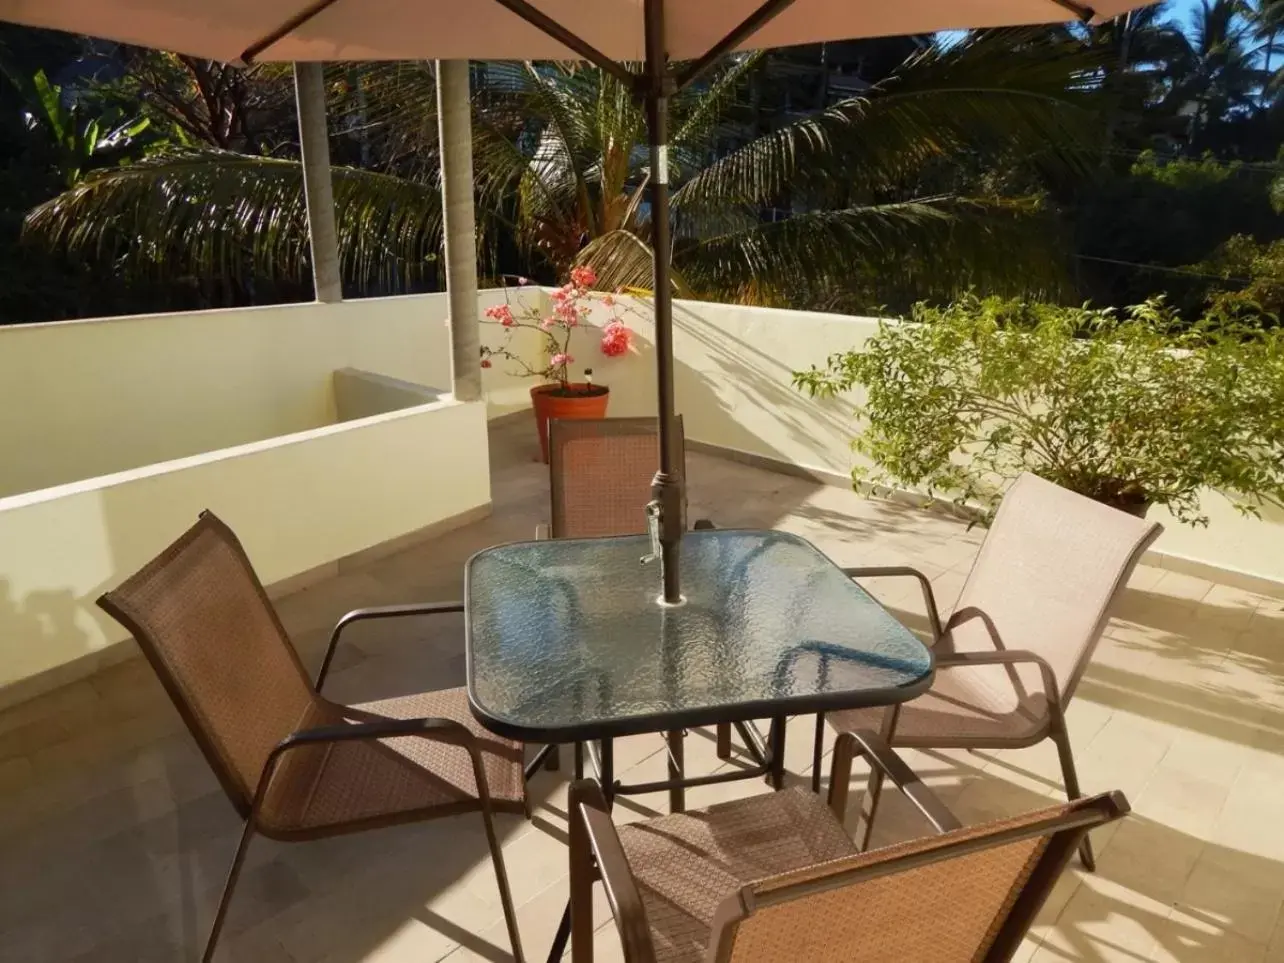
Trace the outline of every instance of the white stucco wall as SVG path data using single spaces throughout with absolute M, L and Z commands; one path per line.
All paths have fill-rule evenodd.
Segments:
M 0 687 L 73 663 L 125 639 L 126 633 L 97 609 L 95 598 L 136 570 L 193 523 L 201 510 L 209 507 L 237 531 L 263 581 L 269 585 L 406 534 L 488 506 L 491 501 L 485 406 L 445 401 L 155 465 L 35 493 L 0 499 Z
M 829 355 L 859 346 L 878 329 L 874 319 L 705 303 L 677 301 L 674 308 L 675 388 L 687 438 L 831 474 L 848 475 L 855 461 L 850 442 L 855 427 L 851 411 L 860 394 L 820 403 L 791 388 L 791 372 L 823 364 Z M 1160 509 L 1153 516 L 1166 527 L 1154 550 L 1176 569 L 1193 562 L 1195 572 L 1207 567 L 1276 583 L 1284 590 L 1284 512 L 1267 507 L 1261 520 L 1241 517 L 1224 497 L 1210 490 L 1203 498 L 1203 509 L 1211 519 L 1207 529 L 1184 526 Z M 595 329 L 576 334 L 573 344 L 578 363 L 593 363 L 602 381 L 613 388 L 609 414 L 621 416 L 654 414 L 656 408 L 653 328 L 649 303 L 637 302 L 626 317 L 637 333 L 635 353 L 623 359 L 604 359 L 597 353 Z M 606 311 L 598 308 L 592 320 L 600 323 Z
M 309 304 L 0 327 L 0 465 L 0 497 L 25 492 L 330 424 L 336 416 L 331 374 L 337 369 L 351 367 L 450 390 L 449 358 L 444 295 L 354 301 L 331 305 Z

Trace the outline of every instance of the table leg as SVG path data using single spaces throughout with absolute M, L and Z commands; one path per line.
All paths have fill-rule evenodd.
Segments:
M 613 804 L 614 794 L 614 762 L 613 741 L 607 737 L 601 741 L 599 749 L 599 779 L 608 808 Z M 559 963 L 565 953 L 570 937 L 571 925 L 570 906 L 568 902 L 561 919 L 548 956 L 548 963 Z M 583 746 L 577 742 L 576 747 L 576 758 L 577 766 L 582 767 Z
M 768 776 L 769 783 L 775 791 L 782 789 L 784 781 L 784 769 L 786 718 L 782 716 L 772 718 L 769 736 L 768 758 L 770 769 Z
M 574 779 L 579 780 L 584 778 L 584 746 L 582 742 L 576 742 L 574 745 Z
M 601 739 L 600 748 L 600 770 L 599 777 L 604 797 L 609 808 L 613 805 L 615 793 L 613 740 L 609 738 Z
M 668 753 L 668 775 L 671 780 L 681 780 L 684 776 L 684 731 L 678 730 L 666 734 Z M 671 813 L 685 812 L 685 789 L 680 783 L 669 787 L 669 807 Z

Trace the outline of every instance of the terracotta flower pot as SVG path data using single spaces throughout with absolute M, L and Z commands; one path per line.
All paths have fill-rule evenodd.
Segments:
M 549 462 L 548 425 L 549 419 L 601 419 L 605 417 L 609 399 L 609 387 L 582 383 L 571 383 L 565 392 L 560 384 L 555 383 L 536 386 L 529 389 L 535 414 L 542 456 L 545 464 Z

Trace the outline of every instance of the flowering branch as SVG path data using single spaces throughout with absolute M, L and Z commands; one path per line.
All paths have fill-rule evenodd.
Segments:
M 490 308 L 485 313 L 485 321 L 507 329 L 503 343 L 496 347 L 481 347 L 481 367 L 491 368 L 493 358 L 501 358 L 513 364 L 515 374 L 556 381 L 564 392 L 570 392 L 569 368 L 576 360 L 570 353 L 571 334 L 590 314 L 591 290 L 598 277 L 589 265 L 572 268 L 569 281 L 552 293 L 553 309 L 547 316 L 519 300 L 511 299 L 505 285 L 505 304 Z M 631 345 L 632 333 L 620 315 L 616 298 L 608 293 L 601 298 L 601 303 L 612 311 L 611 320 L 603 327 L 600 348 L 604 356 L 615 357 L 625 354 Z M 543 340 L 548 363 L 542 367 L 535 367 L 520 356 L 511 346 L 513 335 L 520 329 L 538 330 Z M 591 368 L 583 373 L 591 380 Z M 525 279 L 517 278 L 519 284 L 526 284 Z

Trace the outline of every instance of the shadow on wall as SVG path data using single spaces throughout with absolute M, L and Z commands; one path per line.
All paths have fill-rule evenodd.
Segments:
M 20 598 L 15 596 L 11 582 L 0 577 L 0 629 L 5 637 L 25 647 L 39 648 L 54 642 L 64 649 L 69 641 L 76 643 L 78 648 L 87 653 L 92 649 L 91 639 L 80 623 L 80 615 L 86 604 L 87 600 L 76 595 L 72 588 L 46 589 L 29 592 Z
M 718 327 L 688 305 L 676 304 L 675 322 L 680 338 L 693 340 L 699 347 L 695 354 L 709 364 L 703 371 L 681 365 L 676 389 L 684 407 L 693 408 L 691 417 L 699 440 L 809 467 L 845 472 L 851 465 L 833 465 L 833 451 L 845 451 L 853 430 L 852 409 L 848 401 L 817 401 L 791 387 L 794 365 L 755 346 L 773 339 L 752 336 L 752 328 L 770 326 L 785 327 L 787 319 L 755 316 L 760 313 L 749 309 L 721 309 L 745 313 L 744 326 L 750 329 L 748 338 L 731 335 L 731 324 Z M 700 416 L 703 397 L 711 394 L 719 399 L 727 417 L 708 422 Z M 824 361 L 819 357 L 797 365 Z M 785 342 L 787 332 L 776 336 Z M 706 438 L 705 431 L 717 433 Z
M 848 452 L 853 431 L 852 404 L 846 400 L 816 401 L 793 389 L 792 371 L 822 360 L 830 341 L 845 348 L 859 342 L 863 332 L 848 319 L 836 319 L 818 335 L 815 322 L 808 328 L 806 341 L 789 341 L 789 314 L 742 307 L 678 302 L 674 306 L 675 342 L 675 390 L 678 410 L 684 415 L 688 439 L 844 476 L 852 467 Z M 599 360 L 597 374 L 613 389 L 612 414 L 623 417 L 656 414 L 655 353 L 649 303 L 640 301 L 636 305 L 646 321 L 637 325 L 643 335 L 635 342 L 637 353 L 619 360 Z M 580 341 L 579 350 L 591 350 Z

